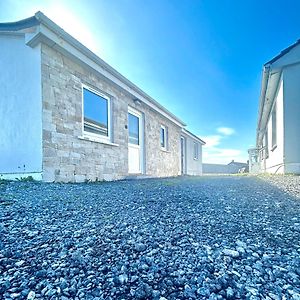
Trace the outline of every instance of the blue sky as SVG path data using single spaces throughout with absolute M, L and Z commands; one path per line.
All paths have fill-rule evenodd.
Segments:
M 188 129 L 208 142 L 204 150 L 204 162 L 228 163 L 232 160 L 247 160 L 247 149 L 255 144 L 255 135 L 262 65 L 300 37 L 299 1 L 238 1 L 205 0 L 199 1 L 136 0 L 54 1 L 24 1 L 9 0 L 0 2 L 0 22 L 13 21 L 31 16 L 40 10 L 111 65 L 188 124 Z

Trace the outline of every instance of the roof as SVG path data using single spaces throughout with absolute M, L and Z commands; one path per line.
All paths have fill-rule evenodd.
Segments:
M 185 128 L 184 129 L 183 127 L 182 132 L 190 136 L 198 141 L 203 145 L 204 145 L 207 143 L 205 142 L 200 138 Z
M 247 166 L 248 164 L 247 163 L 239 162 L 232 161 L 226 165 L 231 165 L 242 166 L 240 167 L 244 166 Z
M 300 39 L 298 40 L 293 44 L 283 50 L 277 55 L 269 61 L 268 62 L 263 65 L 266 66 L 273 63 L 278 60 L 289 52 L 294 48 L 300 44 Z
M 121 74 L 98 56 L 65 31 L 41 12 L 39 11 L 32 17 L 15 22 L 4 23 L 0 23 L 0 32 L 26 32 L 26 29 L 37 27 L 35 35 L 29 37 L 29 40 L 26 41 L 27 45 L 34 47 L 37 44 L 46 40 L 51 40 L 52 46 L 57 49 L 66 45 L 60 42 L 61 38 L 74 48 L 73 49 L 81 54 L 80 59 L 82 59 L 82 54 L 88 58 L 89 62 L 96 64 L 100 67 L 102 72 L 109 75 L 108 79 L 111 80 L 115 78 L 118 85 L 122 88 L 126 87 L 128 92 L 138 99 L 145 103 L 158 112 L 169 119 L 178 126 L 183 127 L 187 125 L 184 122 L 164 107 L 154 99 Z M 63 49 L 68 52 L 72 48 L 66 47 Z M 56 37 L 57 41 L 53 41 Z
M 34 15 L 33 17 L 27 18 L 16 22 L 0 23 L 0 31 L 17 31 L 35 26 L 39 25 L 40 23 L 36 17 Z

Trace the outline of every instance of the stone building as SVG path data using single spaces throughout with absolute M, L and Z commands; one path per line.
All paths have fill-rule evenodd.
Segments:
M 33 17 L 13 23 L 0 23 L 0 84 L 3 88 L 0 95 L 0 178 L 11 179 L 30 176 L 38 180 L 65 182 L 82 182 L 88 180 L 115 180 L 133 176 L 150 176 L 155 177 L 202 174 L 202 149 L 203 141 L 185 129 L 185 124 L 178 118 L 123 76 L 40 12 Z

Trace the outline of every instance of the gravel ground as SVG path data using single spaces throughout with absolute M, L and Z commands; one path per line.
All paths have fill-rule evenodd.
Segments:
M 300 204 L 299 199 L 283 192 L 275 186 L 256 177 L 242 176 L 158 179 L 91 184 L 49 184 L 22 182 L 0 183 L 0 299 L 155 299 L 159 300 L 184 299 L 300 299 Z
M 264 175 L 259 177 L 264 180 L 265 180 L 283 190 L 288 193 L 292 195 L 300 198 L 300 176 L 286 175 L 285 176 L 281 175 L 270 175 L 268 176 Z

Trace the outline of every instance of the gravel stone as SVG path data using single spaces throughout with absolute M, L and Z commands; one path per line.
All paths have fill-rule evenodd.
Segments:
M 232 288 L 230 287 L 229 286 L 226 290 L 226 298 L 229 299 L 234 299 L 234 292 Z
M 26 261 L 22 260 L 15 263 L 15 264 L 17 267 L 21 267 L 25 262 Z
M 235 250 L 228 249 L 224 249 L 223 252 L 224 255 L 229 256 L 235 258 L 239 257 L 239 252 Z
M 124 284 L 128 282 L 128 276 L 125 274 L 121 274 L 121 276 L 120 274 L 118 278 L 120 283 L 120 284 Z
M 135 244 L 135 249 L 137 252 L 141 252 L 145 251 L 147 247 L 142 243 L 139 243 Z
M 31 291 L 28 293 L 27 300 L 31 300 L 35 299 L 36 294 L 35 293 L 34 291 Z
M 221 176 L 185 177 L 102 183 L 72 184 L 49 184 L 34 182 L 0 182 L 0 299 L 77 299 L 108 299 L 145 299 L 164 300 L 187 299 L 224 299 L 281 300 L 300 299 L 300 225 L 299 176 Z
M 293 293 L 295 294 L 292 295 L 292 299 L 295 300 L 300 300 L 300 294 Z

